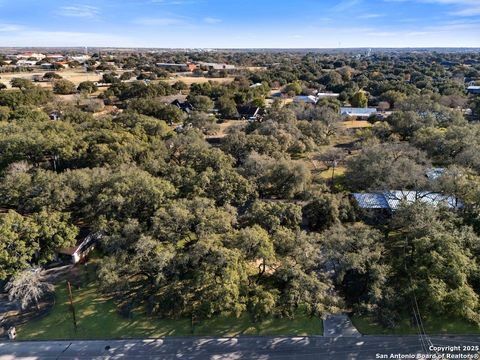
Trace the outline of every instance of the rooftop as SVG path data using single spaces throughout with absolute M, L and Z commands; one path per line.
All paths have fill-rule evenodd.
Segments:
M 353 196 L 361 208 L 366 209 L 384 209 L 394 211 L 398 209 L 403 202 L 410 203 L 420 202 L 436 206 L 445 205 L 450 208 L 460 208 L 464 205 L 456 198 L 451 196 L 446 196 L 439 193 L 422 191 L 414 191 L 392 190 L 391 191 L 374 193 L 354 193 Z

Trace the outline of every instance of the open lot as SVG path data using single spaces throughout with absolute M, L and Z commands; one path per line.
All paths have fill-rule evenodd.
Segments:
M 192 323 L 191 319 L 163 319 L 145 314 L 141 309 L 135 310 L 130 318 L 119 315 L 113 301 L 103 296 L 94 281 L 87 281 L 79 288 L 73 288 L 73 296 L 78 328 L 75 333 L 67 292 L 66 283 L 62 281 L 55 286 L 56 299 L 55 304 L 49 313 L 40 319 L 31 321 L 17 328 L 19 340 L 82 339 L 104 339 L 142 337 L 180 336 L 225 336 L 248 335 L 293 335 L 297 336 L 312 335 L 321 335 L 323 331 L 322 319 L 315 317 L 309 317 L 300 311 L 294 319 L 280 318 L 271 318 L 255 323 L 248 314 L 237 317 L 226 315 L 216 317 L 212 319 Z
M 71 81 L 77 85 L 84 81 L 99 81 L 102 75 L 93 73 L 92 72 L 86 73 L 83 68 L 77 69 L 65 69 L 56 72 L 65 79 Z M 14 78 L 21 78 L 31 80 L 33 76 L 38 75 L 42 76 L 42 75 L 49 71 L 47 70 L 39 70 L 31 72 L 11 73 L 0 73 L 0 82 L 5 84 L 10 89 L 10 81 Z M 50 87 L 52 83 L 46 82 L 39 82 L 37 84 L 43 87 Z

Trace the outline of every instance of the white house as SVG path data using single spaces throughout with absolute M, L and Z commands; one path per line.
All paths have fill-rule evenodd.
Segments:
M 306 96 L 302 95 L 301 96 L 297 96 L 292 100 L 296 103 L 303 103 L 316 104 L 317 102 L 317 97 L 310 95 Z
M 365 108 L 345 107 L 341 107 L 340 109 L 340 113 L 342 116 L 353 117 L 367 118 L 372 115 L 377 113 L 377 109 L 375 108 Z

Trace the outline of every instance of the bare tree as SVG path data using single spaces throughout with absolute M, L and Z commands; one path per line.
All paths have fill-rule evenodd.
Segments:
M 10 301 L 15 301 L 20 304 L 21 309 L 25 309 L 33 303 L 38 307 L 38 301 L 46 294 L 53 291 L 54 288 L 52 284 L 48 283 L 45 279 L 41 271 L 29 269 L 15 275 L 6 286 Z

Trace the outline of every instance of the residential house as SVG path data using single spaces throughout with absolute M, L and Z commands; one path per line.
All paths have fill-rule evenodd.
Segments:
M 198 62 L 198 65 L 201 67 L 207 68 L 209 70 L 232 70 L 236 68 L 234 67 L 236 66 L 223 63 L 212 63 L 202 62 Z
M 377 109 L 375 108 L 365 108 L 345 107 L 341 107 L 340 110 L 340 114 L 343 116 L 350 117 L 363 118 L 367 118 L 377 113 Z
M 190 114 L 194 109 L 193 105 L 191 103 L 187 101 L 181 102 L 180 100 L 176 99 L 172 102 L 171 101 L 171 105 L 175 106 L 181 110 L 188 114 Z
M 480 95 L 480 86 L 469 86 L 467 89 L 467 91 L 469 94 Z
M 316 94 L 317 99 L 326 98 L 338 98 L 340 94 L 336 93 L 320 92 Z
M 77 237 L 76 245 L 72 247 L 59 249 L 57 252 L 57 256 L 58 260 L 72 263 L 76 264 L 85 259 L 89 252 L 93 250 L 96 243 L 100 236 L 91 233 L 86 229 L 82 229 Z
M 298 96 L 294 97 L 293 101 L 296 103 L 303 103 L 316 104 L 318 99 L 315 96 L 311 95 L 305 96 L 307 95 L 300 95 L 302 96 Z
M 48 54 L 47 53 L 46 58 L 56 61 L 61 61 L 65 59 L 64 55 L 60 54 Z
M 385 211 L 389 213 L 393 213 L 404 203 L 412 203 L 419 202 L 429 204 L 436 207 L 442 205 L 446 206 L 453 209 L 458 209 L 463 207 L 463 203 L 458 198 L 444 195 L 439 193 L 423 191 L 412 191 L 392 190 L 392 191 L 369 193 L 352 193 L 353 198 L 361 209 L 368 210 L 372 210 Z
M 27 59 L 27 60 L 32 58 L 37 60 L 38 61 L 42 60 L 46 57 L 44 54 L 31 52 L 24 52 L 26 53 L 18 54 L 16 55 L 16 59 Z
M 20 67 L 27 67 L 36 66 L 37 62 L 38 61 L 32 60 L 20 60 L 18 61 L 17 61 L 16 65 Z
M 263 115 L 264 111 L 262 108 L 254 106 L 238 106 L 237 109 L 240 119 L 254 121 L 261 119 Z

